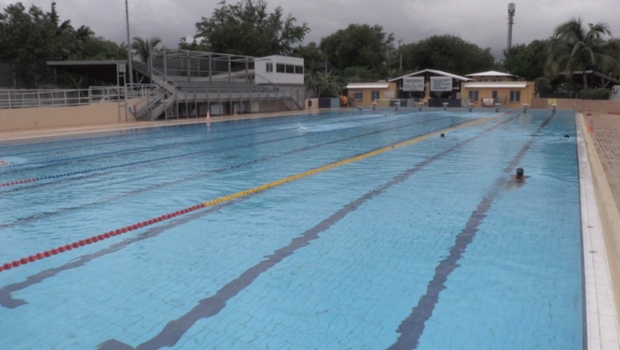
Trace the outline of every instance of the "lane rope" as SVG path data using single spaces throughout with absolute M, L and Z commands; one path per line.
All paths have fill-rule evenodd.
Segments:
M 168 143 L 164 143 L 151 146 L 134 148 L 130 149 L 105 152 L 63 158 L 59 158 L 5 165 L 4 168 L 16 168 L 34 165 L 48 164 L 66 162 L 77 160 L 91 159 L 95 159 L 112 155 L 130 154 L 135 152 L 148 151 L 183 145 L 192 145 L 211 142 L 223 141 L 257 135 L 283 132 L 300 129 L 298 125 L 275 130 L 257 131 L 250 133 L 226 136 L 207 140 L 203 138 L 189 141 L 177 141 Z M 130 143 L 140 142 L 154 138 L 150 137 L 146 139 L 133 140 L 120 143 L 116 142 L 97 144 L 84 147 L 80 147 L 80 150 L 88 148 L 92 148 L 110 144 L 123 145 Z M 41 151 L 34 151 L 17 154 L 9 154 L 3 155 L 4 157 L 13 156 L 18 156 L 30 154 L 41 154 Z M 365 124 L 360 126 L 388 123 L 386 120 L 373 123 Z M 50 151 L 74 150 L 75 147 L 55 149 Z M 202 130 L 192 131 L 192 134 L 200 135 L 204 135 Z M 335 121 L 322 124 L 324 125 L 342 123 L 342 120 Z
M 441 134 L 476 125 L 493 119 L 499 115 L 504 115 L 507 113 L 502 113 L 469 122 L 453 127 L 434 132 L 392 145 L 388 146 L 350 158 L 323 166 L 246 190 L 191 206 L 181 210 L 166 214 L 131 225 L 104 233 L 38 253 L 9 262 L 0 265 L 0 272 L 19 267 L 35 261 L 40 260 L 119 235 L 129 232 L 186 214 L 206 207 L 215 206 L 236 199 L 261 192 L 281 185 L 290 182 L 322 172 L 381 154 L 396 149 L 429 139 L 429 138 L 438 136 Z
M 123 167 L 139 165 L 155 162 L 164 161 L 174 159 L 184 158 L 201 154 L 218 153 L 223 151 L 227 151 L 252 147 L 258 145 L 289 140 L 289 139 L 300 138 L 306 136 L 302 134 L 283 138 L 255 142 L 237 146 L 233 146 L 187 153 L 178 155 L 173 155 L 164 157 L 149 159 L 141 161 L 126 163 L 103 167 L 81 170 L 67 173 L 24 179 L 17 180 L 9 182 L 0 183 L 0 187 L 8 187 L 44 180 L 54 179 L 100 171 L 104 171 Z M 384 120 L 376 123 L 366 124 L 364 125 L 372 125 L 386 123 Z M 76 157 L 74 158 L 68 158 L 65 160 L 75 160 L 83 157 Z
M 189 175 L 170 181 L 154 184 L 142 189 L 115 196 L 109 197 L 106 199 L 88 203 L 75 207 L 69 207 L 61 209 L 61 211 L 71 210 L 89 207 L 89 206 L 106 202 L 115 198 L 122 198 L 130 195 L 144 192 L 156 188 L 160 188 L 190 180 L 195 180 L 199 178 L 205 177 L 211 174 L 215 174 L 268 160 L 309 150 L 316 148 L 334 144 L 368 136 L 401 128 L 405 126 L 412 126 L 429 121 L 429 119 L 425 118 L 413 122 L 402 125 L 372 131 L 367 133 L 359 134 L 341 139 L 333 140 L 326 142 L 313 144 L 302 148 L 293 149 L 288 151 L 273 154 L 225 167 L 207 170 Z M 5 224 L 0 224 L 0 230 L 4 228 L 11 227 L 17 224 L 21 221 L 27 221 L 44 216 L 51 215 L 60 211 L 50 212 L 40 213 L 36 215 L 22 218 L 11 223 Z M 442 128 L 457 126 L 465 122 L 453 123 Z

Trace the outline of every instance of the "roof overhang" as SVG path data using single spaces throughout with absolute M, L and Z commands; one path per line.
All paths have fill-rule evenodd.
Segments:
M 403 79 L 404 78 L 417 76 L 424 75 L 428 74 L 438 76 L 450 77 L 457 80 L 464 81 L 473 81 L 473 79 L 453 74 L 438 70 L 429 69 L 426 69 L 419 71 L 405 75 L 390 80 L 388 81 L 392 82 Z
M 116 83 L 117 79 L 117 70 L 119 65 L 127 65 L 127 60 L 86 60 L 84 61 L 47 61 L 47 65 L 54 68 L 83 76 L 87 76 L 98 80 L 112 83 Z
M 495 71 L 485 71 L 487 72 L 474 73 L 465 75 L 468 77 L 516 77 L 515 75 L 507 73 Z
M 351 83 L 346 86 L 347 89 L 369 89 L 373 88 L 378 89 L 384 89 L 389 87 L 390 83 L 385 82 L 387 83 Z
M 524 88 L 527 86 L 527 82 L 468 82 L 463 85 L 464 88 L 472 89 L 473 88 Z

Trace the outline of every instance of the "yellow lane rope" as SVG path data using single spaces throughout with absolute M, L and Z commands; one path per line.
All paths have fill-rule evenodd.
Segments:
M 348 164 L 381 154 L 391 150 L 413 144 L 441 134 L 476 125 L 490 120 L 500 115 L 505 115 L 503 114 L 497 114 L 484 118 L 465 123 L 460 125 L 414 138 L 394 145 L 389 146 L 353 157 L 313 169 L 269 183 L 222 197 L 202 203 L 203 207 L 213 206 L 218 204 L 273 188 L 280 185 L 318 173 Z

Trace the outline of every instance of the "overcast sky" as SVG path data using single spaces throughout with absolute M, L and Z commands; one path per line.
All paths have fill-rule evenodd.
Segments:
M 299 24 L 306 22 L 311 30 L 305 39 L 304 44 L 314 41 L 318 44 L 322 38 L 347 27 L 351 23 L 375 25 L 381 25 L 386 33 L 393 33 L 396 41 L 401 40 L 403 44 L 415 42 L 436 34 L 456 35 L 483 48 L 491 48 L 493 54 L 500 58 L 507 42 L 507 8 L 510 1 L 494 0 L 381 0 L 267 0 L 269 12 L 279 5 L 286 14 L 292 14 Z M 584 24 L 599 22 L 607 23 L 615 37 L 620 36 L 620 0 L 516 0 L 515 24 L 513 28 L 513 44 L 528 43 L 536 39 L 543 39 L 550 36 L 556 26 L 575 17 L 581 17 Z M 181 37 L 196 35 L 195 25 L 203 17 L 209 18 L 220 0 L 129 0 L 130 36 L 150 37 L 155 36 L 161 37 L 168 48 L 176 48 Z M 97 35 L 120 43 L 126 41 L 125 0 L 55 0 L 61 20 L 71 20 L 74 27 L 89 26 Z M 52 0 L 21 1 L 28 7 L 33 4 L 49 12 Z M 15 1 L 0 0 L 2 10 Z M 228 5 L 239 1 L 227 0 Z

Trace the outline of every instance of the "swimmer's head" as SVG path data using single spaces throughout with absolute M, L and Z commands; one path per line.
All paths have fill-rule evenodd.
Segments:
M 524 173 L 524 172 L 523 168 L 517 168 L 516 173 L 516 177 L 519 179 L 523 177 Z
M 445 134 L 444 133 L 441 133 L 440 137 L 443 137 L 441 138 L 445 137 Z
M 566 135 L 565 133 L 564 138 L 570 138 L 570 137 L 567 133 Z

